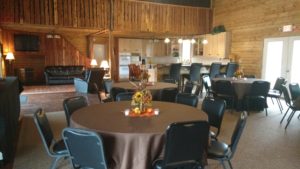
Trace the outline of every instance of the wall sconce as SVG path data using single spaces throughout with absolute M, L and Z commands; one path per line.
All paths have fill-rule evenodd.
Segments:
M 181 38 L 179 39 L 178 40 L 179 45 L 180 44 L 183 43 L 183 39 Z
M 98 65 L 96 59 L 92 59 L 90 64 L 92 68 L 93 67 L 96 67 Z
M 8 52 L 5 59 L 9 61 L 10 64 L 14 59 L 15 61 L 15 58 L 12 52 Z
M 193 44 L 197 42 L 196 41 L 193 37 L 190 42 Z
M 207 39 L 203 39 L 202 42 L 202 44 L 206 45 L 207 43 L 208 45 L 208 40 Z

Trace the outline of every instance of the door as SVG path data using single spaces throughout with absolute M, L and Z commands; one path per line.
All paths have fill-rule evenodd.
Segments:
M 264 40 L 264 47 L 263 66 L 262 77 L 266 80 L 271 82 L 271 87 L 274 86 L 275 82 L 278 77 L 284 77 L 288 83 L 295 82 L 300 83 L 300 78 L 299 74 L 300 70 L 300 66 L 298 65 L 300 62 L 300 36 L 295 37 L 291 37 L 273 38 L 268 38 Z

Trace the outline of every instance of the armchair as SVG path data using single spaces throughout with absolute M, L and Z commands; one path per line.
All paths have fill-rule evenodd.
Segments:
M 98 89 L 101 89 L 102 87 L 103 78 L 105 73 L 105 72 L 103 69 L 99 68 L 94 68 L 87 70 L 87 71 L 86 75 L 84 79 L 78 78 L 74 78 L 74 83 L 76 92 L 85 93 L 93 93 L 97 92 L 94 86 L 97 85 Z

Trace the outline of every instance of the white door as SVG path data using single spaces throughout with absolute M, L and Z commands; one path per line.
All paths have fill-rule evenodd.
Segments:
M 271 82 L 271 87 L 273 87 L 277 78 L 279 77 L 283 77 L 289 82 L 287 83 L 294 82 L 300 83 L 300 65 L 299 67 L 300 59 L 300 36 L 295 37 L 291 37 L 273 38 L 268 38 L 264 40 L 264 47 L 263 68 L 262 75 L 263 79 Z

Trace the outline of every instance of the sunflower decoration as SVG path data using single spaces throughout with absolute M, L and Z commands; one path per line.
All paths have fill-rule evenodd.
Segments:
M 146 107 L 151 107 L 152 105 L 152 95 L 150 91 L 146 89 L 146 85 L 141 84 L 141 83 L 137 85 L 135 83 L 131 82 L 135 87 L 136 85 L 137 90 L 136 91 L 132 97 L 131 105 L 133 106 L 132 111 L 137 114 L 141 114 L 145 112 L 146 111 Z

